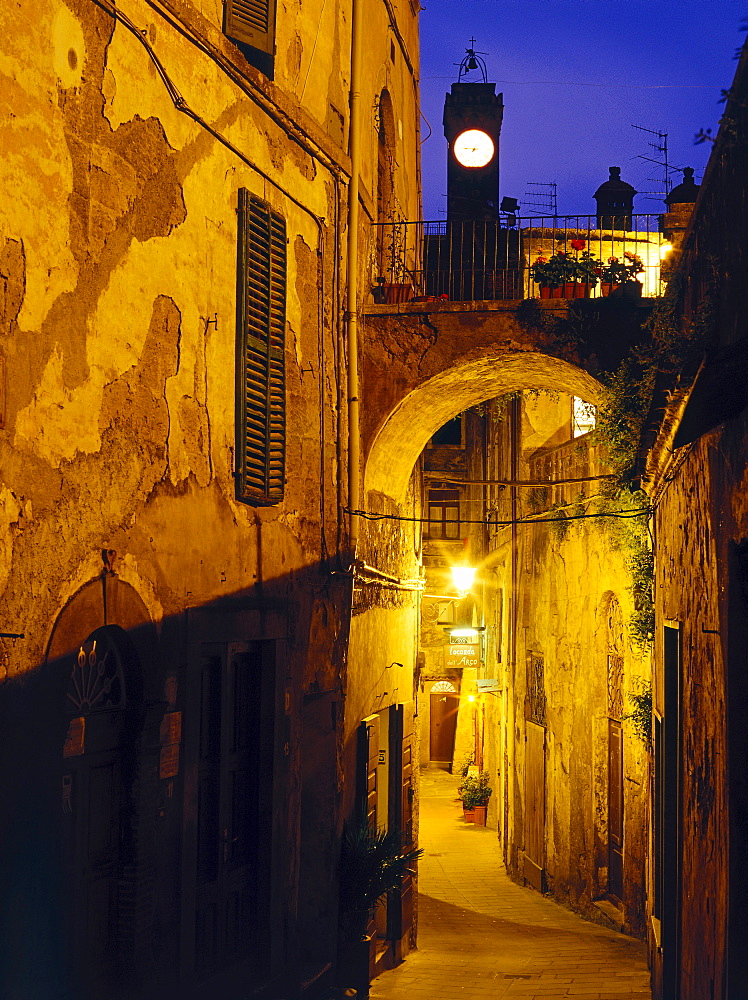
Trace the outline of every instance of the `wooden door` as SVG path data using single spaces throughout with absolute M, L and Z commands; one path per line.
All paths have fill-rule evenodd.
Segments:
M 404 851 L 415 847 L 415 837 L 413 816 L 414 782 L 413 767 L 414 745 L 414 710 L 413 701 L 395 706 L 391 709 L 390 728 L 390 759 L 392 763 L 390 774 L 390 828 L 400 834 Z M 414 900 L 413 877 L 408 873 L 403 879 L 400 890 L 388 901 L 388 936 L 394 943 L 396 961 L 400 961 L 407 955 L 412 943 Z
M 112 995 L 120 975 L 118 950 L 120 887 L 122 849 L 131 817 L 125 801 L 123 739 L 127 718 L 123 668 L 116 648 L 105 629 L 99 629 L 82 644 L 74 662 L 67 690 L 68 730 L 62 753 L 61 808 L 61 847 L 69 919 L 65 929 L 78 995 L 87 998 Z
M 660 832 L 659 843 L 656 847 L 656 872 L 659 872 L 661 909 L 659 914 L 661 922 L 663 1000 L 675 1000 L 680 996 L 681 942 L 682 800 L 682 717 L 681 712 L 682 684 L 681 640 L 679 627 L 664 626 L 663 668 L 664 676 L 664 716 L 660 728 L 659 781 L 661 785 L 659 798 L 660 818 L 659 826 Z
M 264 673 L 262 643 L 203 644 L 199 663 L 199 726 L 197 776 L 197 881 L 195 919 L 195 967 L 199 979 L 244 959 L 253 972 L 262 965 L 259 928 L 265 915 L 268 887 L 261 884 L 271 868 L 268 829 L 272 808 L 272 788 L 269 784 L 273 761 L 265 759 L 272 744 L 272 732 L 267 732 L 269 708 L 272 703 L 268 680 Z
M 532 722 L 526 721 L 525 794 L 525 852 L 524 877 L 539 891 L 545 891 L 545 874 L 544 870 L 545 850 L 544 830 L 545 826 L 545 728 Z
M 608 894 L 618 903 L 623 902 L 623 850 L 624 816 L 623 759 L 623 743 L 622 724 L 617 720 L 609 718 L 608 747 Z
M 451 762 L 453 757 L 456 727 L 459 704 L 459 695 L 455 693 L 443 692 L 431 693 L 430 700 L 430 757 L 431 761 Z

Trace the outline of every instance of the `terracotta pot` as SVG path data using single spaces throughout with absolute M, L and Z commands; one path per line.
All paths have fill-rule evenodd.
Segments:
M 567 282 L 557 287 L 552 288 L 548 286 L 540 286 L 540 299 L 555 298 L 572 299 L 589 297 L 590 287 L 587 283 L 575 282 Z
M 464 818 L 466 822 L 474 822 L 475 814 L 475 810 L 473 809 L 469 810 L 465 809 L 463 811 Z
M 384 284 L 382 288 L 384 295 L 384 301 L 387 305 L 409 301 L 413 296 L 414 289 L 411 283 L 391 283 L 389 284 Z
M 601 282 L 600 289 L 601 287 L 601 293 L 603 297 L 606 297 L 617 292 L 620 287 L 620 283 Z
M 485 826 L 486 824 L 487 806 L 476 806 L 474 810 L 474 824 L 476 825 Z

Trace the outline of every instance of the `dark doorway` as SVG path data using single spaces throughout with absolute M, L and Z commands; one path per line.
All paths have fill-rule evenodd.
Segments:
M 613 901 L 620 904 L 623 900 L 623 759 L 622 726 L 620 720 L 608 719 L 608 742 L 608 894 Z
M 68 903 L 67 944 L 77 992 L 85 998 L 119 996 L 129 979 L 121 949 L 130 929 L 126 881 L 135 853 L 132 795 L 135 768 L 134 739 L 137 722 L 134 706 L 137 683 L 128 684 L 127 675 L 133 676 L 134 654 L 124 632 L 113 625 L 96 629 L 70 658 L 72 663 L 65 693 L 65 708 L 68 719 L 66 738 L 61 751 L 61 848 L 65 894 Z
M 453 757 L 456 727 L 459 704 L 459 694 L 441 691 L 431 692 L 430 699 L 430 761 L 445 763 L 451 763 Z
M 264 932 L 271 869 L 270 830 L 272 819 L 273 682 L 267 642 L 207 643 L 201 644 L 197 687 L 199 728 L 197 744 L 197 817 L 195 931 L 195 970 L 199 980 L 241 961 L 246 964 L 249 983 L 263 966 L 263 954 L 267 954 Z

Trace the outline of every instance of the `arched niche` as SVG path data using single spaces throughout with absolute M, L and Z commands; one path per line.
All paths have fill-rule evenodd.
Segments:
M 449 420 L 469 407 L 490 399 L 523 389 L 535 388 L 575 395 L 595 405 L 599 404 L 603 387 L 592 375 L 571 363 L 537 352 L 526 351 L 485 356 L 452 366 L 418 386 L 401 400 L 380 425 L 367 456 L 364 481 L 366 495 L 373 493 L 384 494 L 399 503 L 403 502 L 411 473 L 420 454 L 435 431 Z

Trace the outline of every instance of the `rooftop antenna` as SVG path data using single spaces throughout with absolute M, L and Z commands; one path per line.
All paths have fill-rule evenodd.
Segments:
M 654 183 L 662 183 L 664 187 L 664 193 L 660 190 L 639 193 L 651 200 L 664 200 L 670 192 L 672 187 L 671 174 L 672 168 L 668 156 L 668 133 L 661 132 L 636 125 L 631 125 L 631 127 L 657 137 L 658 142 L 649 142 L 648 146 L 658 154 L 660 158 L 655 158 L 638 154 L 637 158 L 656 164 L 663 169 L 663 177 L 661 182 L 659 178 L 646 178 Z
M 487 71 L 486 64 L 482 56 L 489 53 L 476 51 L 474 47 L 476 40 L 473 36 L 470 40 L 470 46 L 466 50 L 466 55 L 459 64 L 458 80 L 458 84 L 469 72 L 479 70 L 482 75 L 482 82 L 487 84 Z
M 525 191 L 525 198 L 521 204 L 527 208 L 529 214 L 536 216 L 552 215 L 555 219 L 558 213 L 557 208 L 557 182 L 527 182 L 527 187 L 532 190 Z

